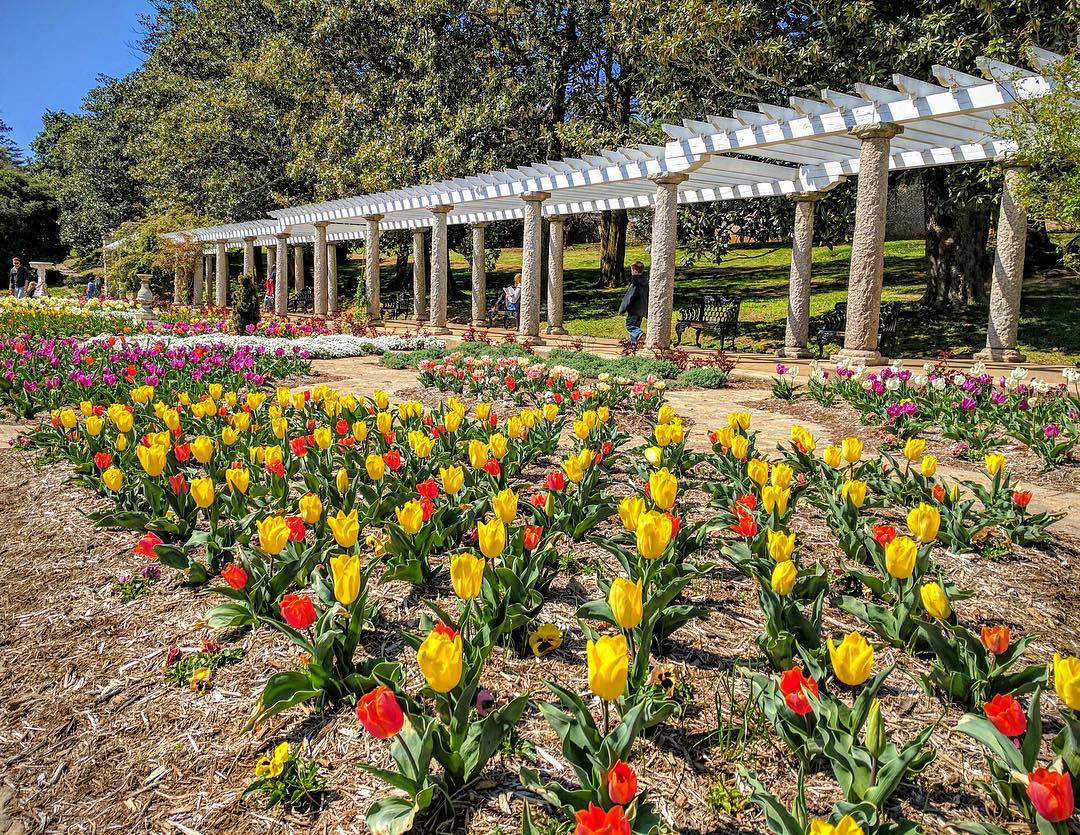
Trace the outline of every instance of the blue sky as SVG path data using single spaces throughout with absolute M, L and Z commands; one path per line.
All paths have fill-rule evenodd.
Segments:
M 0 0 L 0 19 L 3 23 L 5 48 L 0 63 L 0 116 L 13 130 L 10 135 L 25 151 L 41 128 L 41 116 L 47 110 L 78 110 L 86 92 L 95 85 L 97 75 L 122 76 L 142 63 L 142 56 L 134 46 L 139 39 L 137 15 L 150 9 L 149 0 Z

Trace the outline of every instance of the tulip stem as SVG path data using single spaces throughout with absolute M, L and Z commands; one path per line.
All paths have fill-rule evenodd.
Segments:
M 609 711 L 609 706 L 607 700 L 602 700 L 602 712 L 604 728 L 604 737 L 606 738 L 609 733 L 610 720 Z

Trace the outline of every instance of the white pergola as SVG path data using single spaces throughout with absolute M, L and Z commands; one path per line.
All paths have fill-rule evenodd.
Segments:
M 336 309 L 336 279 L 326 263 L 336 241 L 364 239 L 367 251 L 366 280 L 370 319 L 380 319 L 378 257 L 380 232 L 386 228 L 414 230 L 414 314 L 436 332 L 445 332 L 448 270 L 447 225 L 470 224 L 473 237 L 473 323 L 481 325 L 485 316 L 484 229 L 490 222 L 524 219 L 520 335 L 540 340 L 541 219 L 551 221 L 547 332 L 562 333 L 562 223 L 568 215 L 614 209 L 654 209 L 647 345 L 661 349 L 670 345 L 675 269 L 675 222 L 678 205 L 788 195 L 796 208 L 785 356 L 805 356 L 808 332 L 811 247 L 815 202 L 847 177 L 859 178 L 849 289 L 848 321 L 842 355 L 876 363 L 888 171 L 999 160 L 1007 168 L 998 232 L 986 357 L 1017 360 L 1016 334 L 1026 221 L 1014 198 L 1009 155 L 1015 150 L 999 135 L 994 123 L 1022 100 L 1046 95 L 1051 84 L 1039 71 L 1061 56 L 1034 48 L 1030 70 L 983 58 L 977 59 L 978 77 L 943 66 L 934 67 L 934 82 L 894 74 L 893 89 L 860 83 L 852 94 L 822 89 L 820 99 L 791 97 L 786 107 L 769 104 L 663 127 L 670 138 L 665 146 L 637 145 L 578 158 L 549 161 L 428 184 L 272 211 L 267 219 L 184 232 L 215 247 L 218 266 L 218 301 L 223 302 L 223 265 L 228 246 L 245 246 L 245 269 L 254 264 L 254 246 L 277 246 L 278 276 L 288 276 L 286 244 L 314 243 L 315 310 L 318 315 Z M 430 312 L 425 300 L 428 285 L 423 250 L 426 228 L 431 227 Z M 285 312 L 285 281 L 278 281 L 277 312 Z

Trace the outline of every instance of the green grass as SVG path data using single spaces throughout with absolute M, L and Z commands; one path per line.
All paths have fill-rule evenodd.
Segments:
M 790 255 L 789 247 L 736 246 L 718 263 L 700 260 L 691 268 L 678 267 L 675 296 L 676 307 L 690 302 L 705 291 L 742 297 L 737 348 L 742 351 L 769 352 L 782 345 L 786 313 Z M 973 306 L 945 315 L 930 317 L 917 306 L 924 289 L 924 243 L 918 240 L 886 242 L 882 301 L 898 301 L 904 304 L 898 339 L 899 355 L 935 357 L 942 349 L 969 355 L 985 345 L 987 314 L 985 306 Z M 1032 279 L 1024 286 L 1019 337 L 1020 347 L 1033 363 L 1076 363 L 1080 357 L 1080 276 L 1058 275 Z M 616 312 L 625 287 L 603 288 L 598 283 L 599 245 L 576 245 L 566 250 L 564 304 L 566 327 L 570 334 L 618 339 L 625 336 L 623 320 Z M 816 317 L 846 298 L 850 245 L 831 248 L 814 248 L 811 315 Z M 452 321 L 466 322 L 471 312 L 469 263 L 452 252 L 451 267 L 458 294 L 450 300 L 449 315 Z M 521 249 L 503 250 L 495 271 L 488 275 L 489 294 L 509 284 L 521 265 Z M 627 247 L 626 263 L 651 261 L 643 244 Z M 384 293 L 390 271 L 384 267 Z M 703 337 L 703 345 L 715 345 L 711 338 Z M 677 263 L 682 264 L 685 253 L 679 250 Z

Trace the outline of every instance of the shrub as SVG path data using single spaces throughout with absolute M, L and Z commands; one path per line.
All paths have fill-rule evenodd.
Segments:
M 487 356 L 496 358 L 501 357 L 526 357 L 532 354 L 522 345 L 510 342 L 494 345 L 479 341 L 474 342 L 461 342 L 455 350 L 465 355 L 478 357 Z
M 639 356 L 627 356 L 609 359 L 585 352 L 577 352 L 564 349 L 554 349 L 547 355 L 546 361 L 549 366 L 560 365 L 572 368 L 580 372 L 585 377 L 596 378 L 602 373 L 637 378 L 644 378 L 651 374 L 668 379 L 675 378 L 680 371 L 675 364 L 669 361 Z
M 248 325 L 257 326 L 261 315 L 262 294 L 258 285 L 257 275 L 251 274 L 243 274 L 237 281 L 237 291 L 236 298 L 233 308 L 233 322 L 235 334 L 246 334 Z
M 380 358 L 380 363 L 386 367 L 394 370 L 415 369 L 418 363 L 424 360 L 440 360 L 447 352 L 442 348 L 428 348 L 408 351 L 385 351 Z
M 678 378 L 678 382 L 685 386 L 713 389 L 723 388 L 727 386 L 728 376 L 726 372 L 718 368 L 695 368 L 684 371 Z

